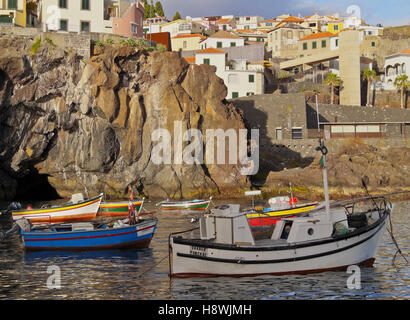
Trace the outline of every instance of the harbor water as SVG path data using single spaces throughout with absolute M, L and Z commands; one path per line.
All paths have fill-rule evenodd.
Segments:
M 31 300 L 41 299 L 50 300 L 76 299 L 97 300 L 107 299 L 114 300 L 135 300 L 150 299 L 181 300 L 230 300 L 327 299 L 346 300 L 367 299 L 410 300 L 410 266 L 399 253 L 392 265 L 393 258 L 398 251 L 390 235 L 386 230 L 379 248 L 373 268 L 360 268 L 360 286 L 352 289 L 347 283 L 351 274 L 344 271 L 327 272 L 305 275 L 267 276 L 237 278 L 223 277 L 178 279 L 169 277 L 168 250 L 168 237 L 170 233 L 190 229 L 199 224 L 190 220 L 199 217 L 198 213 L 193 214 L 170 212 L 162 212 L 158 210 L 156 216 L 159 220 L 158 228 L 148 249 L 140 250 L 120 250 L 85 252 L 25 252 L 19 235 L 13 235 L 0 243 L 0 300 L 26 299 Z M 410 243 L 410 225 L 408 217 L 410 210 L 410 201 L 397 201 L 392 218 L 393 234 L 403 254 L 409 261 Z M 3 216 L 0 219 L 0 230 L 6 231 L 12 226 L 11 218 Z M 58 287 L 49 285 L 50 277 L 54 275 L 57 269 L 61 280 Z M 149 211 L 158 209 L 154 201 L 144 203 L 144 208 Z M 249 202 L 242 201 L 240 205 L 249 205 Z M 216 205 L 227 201 L 215 201 Z

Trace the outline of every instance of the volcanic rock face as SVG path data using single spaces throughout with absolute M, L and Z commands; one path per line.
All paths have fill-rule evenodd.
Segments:
M 110 199 L 126 198 L 130 185 L 142 195 L 165 197 L 185 197 L 205 193 L 231 194 L 249 186 L 248 177 L 240 175 L 239 165 L 187 164 L 156 164 L 150 159 L 156 142 L 151 140 L 151 133 L 157 129 L 165 129 L 174 134 L 174 121 L 181 121 L 183 133 L 189 129 L 197 129 L 205 135 L 206 129 L 245 129 L 242 115 L 230 104 L 225 101 L 226 88 L 222 80 L 215 75 L 214 67 L 203 65 L 189 65 L 174 52 L 148 52 L 127 46 L 105 46 L 87 61 L 46 44 L 40 47 L 35 55 L 30 54 L 27 42 L 9 37 L 1 37 L 0 46 L 8 49 L 0 52 L 0 199 L 12 199 L 16 193 L 18 179 L 34 171 L 48 176 L 48 181 L 62 197 L 67 197 L 74 193 L 87 191 L 90 196 L 102 192 Z M 190 143 L 184 142 L 183 147 Z

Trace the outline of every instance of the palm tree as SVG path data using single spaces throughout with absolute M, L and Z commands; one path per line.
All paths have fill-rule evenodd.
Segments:
M 367 96 L 366 105 L 369 105 L 370 103 L 370 87 L 373 82 L 377 80 L 377 76 L 375 71 L 368 68 L 363 71 L 362 77 L 367 80 Z
M 404 108 L 404 93 L 406 89 L 410 87 L 410 83 L 408 79 L 408 76 L 404 74 L 397 76 L 394 81 L 394 84 L 397 89 L 401 91 L 401 108 Z
M 340 86 L 342 83 L 342 79 L 341 81 L 340 77 L 333 73 L 329 73 L 326 77 L 324 83 L 330 85 L 331 87 L 331 104 L 334 104 L 334 91 L 335 87 Z

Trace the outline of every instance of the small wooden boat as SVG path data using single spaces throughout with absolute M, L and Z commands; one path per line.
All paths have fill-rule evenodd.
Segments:
M 211 196 L 209 200 L 197 199 L 188 201 L 184 201 L 172 202 L 168 200 L 157 203 L 156 205 L 161 207 L 162 210 L 176 210 L 197 211 L 203 211 L 208 209 L 212 199 L 212 197 Z
M 75 194 L 68 203 L 53 207 L 41 208 L 13 210 L 12 215 L 14 221 L 25 218 L 30 220 L 31 223 L 55 223 L 70 222 L 89 221 L 95 219 L 103 196 L 102 194 L 88 200 L 84 200 L 81 194 Z
M 108 217 L 124 217 L 128 216 L 129 212 L 129 201 L 121 201 L 119 202 L 101 202 L 97 215 L 97 216 Z M 132 202 L 137 215 L 139 215 L 142 210 L 144 201 L 144 199 L 140 200 L 135 200 Z
M 64 224 L 52 224 L 44 226 L 32 226 L 27 220 L 23 219 L 17 221 L 21 229 L 21 233 L 25 249 L 28 250 L 96 250 L 115 249 L 138 248 L 148 248 L 157 226 L 157 219 L 149 218 L 139 221 L 133 225 L 126 224 L 120 220 L 116 222 L 111 226 L 107 224 L 94 222 L 87 222 Z

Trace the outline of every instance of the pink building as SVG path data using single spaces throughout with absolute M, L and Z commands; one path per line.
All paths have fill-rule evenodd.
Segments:
M 121 1 L 111 1 L 113 2 L 118 2 L 112 6 L 112 10 L 110 10 L 112 22 L 113 29 L 113 33 L 124 36 L 133 37 L 143 38 L 143 28 L 144 6 L 142 2 L 138 2 L 132 3 L 125 1 L 119 0 Z

